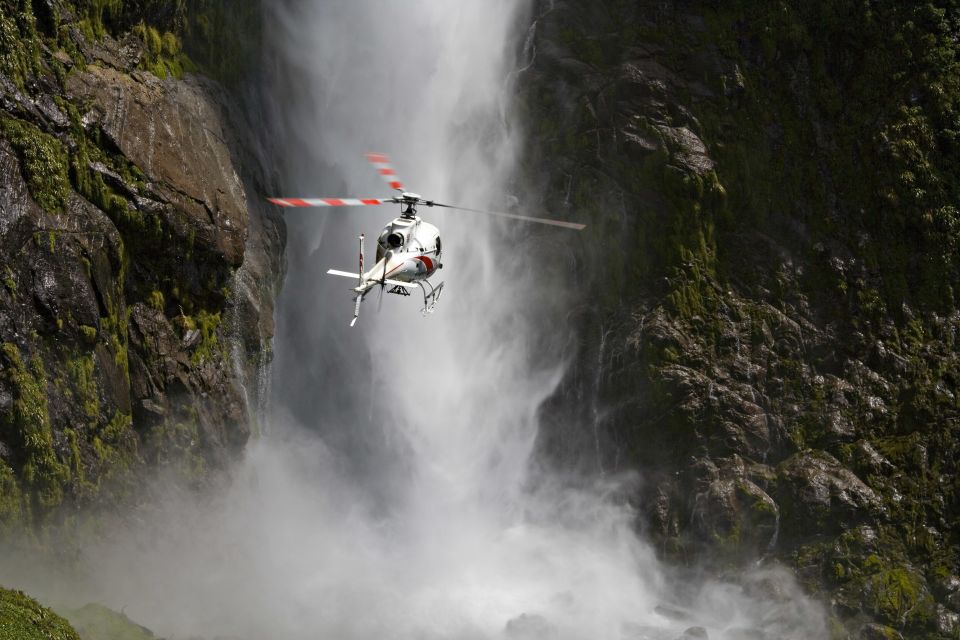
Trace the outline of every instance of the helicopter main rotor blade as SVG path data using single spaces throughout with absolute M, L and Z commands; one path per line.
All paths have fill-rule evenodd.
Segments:
M 286 207 L 321 207 L 344 206 L 373 206 L 397 202 L 396 198 L 375 199 L 336 198 L 267 198 L 268 201 L 276 205 Z
M 428 206 L 433 206 L 483 214 L 529 222 L 537 223 L 577 230 L 582 230 L 587 227 L 585 224 L 537 217 L 527 216 L 515 214 L 474 209 L 438 203 L 430 201 L 423 202 Z
M 392 166 L 388 156 L 381 153 L 372 152 L 365 155 L 367 159 L 376 169 L 378 173 L 387 183 L 391 188 L 402 192 L 404 189 L 404 185 L 396 173 Z

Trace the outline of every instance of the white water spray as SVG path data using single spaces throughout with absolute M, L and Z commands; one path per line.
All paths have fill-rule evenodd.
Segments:
M 271 437 L 254 444 L 227 494 L 207 503 L 173 498 L 145 535 L 88 551 L 94 577 L 85 595 L 119 609 L 166 637 L 223 636 L 245 639 L 392 638 L 675 639 L 688 627 L 703 626 L 713 638 L 757 637 L 812 638 L 823 632 L 818 609 L 790 590 L 777 598 L 750 596 L 730 584 L 675 584 L 633 530 L 633 514 L 614 500 L 620 480 L 575 491 L 530 474 L 538 407 L 560 381 L 568 335 L 558 274 L 566 260 L 544 269 L 523 252 L 531 233 L 547 239 L 567 231 L 538 230 L 425 208 L 419 213 L 439 226 L 443 235 L 446 290 L 435 315 L 421 319 L 416 300 L 387 296 L 380 314 L 373 294 L 352 331 L 349 284 L 323 274 L 327 268 L 355 268 L 354 237 L 362 230 L 370 236 L 397 211 L 379 208 L 289 212 L 289 275 L 280 308 Z M 367 150 L 390 153 L 409 188 L 430 198 L 480 208 L 501 208 L 512 194 L 519 130 L 501 117 L 509 111 L 502 90 L 531 17 L 524 0 L 294 1 L 273 4 L 266 29 L 279 53 L 274 93 L 284 120 L 271 124 L 285 153 L 286 196 L 376 197 L 388 194 L 362 157 Z M 756 577 L 769 585 L 785 582 L 770 572 Z

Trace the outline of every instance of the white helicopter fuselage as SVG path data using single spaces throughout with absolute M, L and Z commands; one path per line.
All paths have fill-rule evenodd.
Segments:
M 414 283 L 430 278 L 441 266 L 441 257 L 442 245 L 437 227 L 422 220 L 418 217 L 400 216 L 384 227 L 377 241 L 377 263 L 363 275 L 364 282 L 360 288 L 367 289 L 386 280 Z

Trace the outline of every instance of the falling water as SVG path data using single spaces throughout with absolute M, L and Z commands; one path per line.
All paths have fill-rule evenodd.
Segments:
M 325 275 L 326 268 L 355 269 L 357 234 L 373 237 L 395 208 L 289 211 L 288 276 L 279 306 L 270 436 L 252 445 L 227 494 L 204 502 L 173 497 L 143 536 L 88 550 L 96 576 L 86 593 L 165 635 L 280 639 L 335 638 L 618 638 L 674 640 L 688 627 L 703 626 L 714 640 L 760 629 L 769 638 L 822 638 L 819 612 L 774 571 L 752 576 L 774 598 L 748 594 L 742 587 L 706 581 L 677 581 L 658 564 L 650 547 L 634 534 L 634 514 L 616 500 L 618 478 L 604 477 L 603 484 L 573 489 L 531 470 L 539 404 L 554 391 L 566 366 L 568 273 L 566 259 L 545 267 L 535 260 L 537 244 L 569 231 L 526 227 L 425 208 L 420 214 L 440 227 L 443 238 L 446 288 L 435 315 L 420 317 L 418 299 L 386 295 L 379 312 L 376 292 L 365 302 L 357 327 L 351 329 L 350 281 Z M 367 150 L 391 154 L 407 188 L 440 201 L 487 209 L 528 200 L 514 177 L 522 129 L 511 120 L 503 89 L 532 18 L 527 0 L 290 0 L 272 3 L 265 20 L 275 55 L 274 79 L 267 88 L 280 119 L 266 124 L 277 141 L 286 196 L 383 197 L 389 191 L 362 158 Z

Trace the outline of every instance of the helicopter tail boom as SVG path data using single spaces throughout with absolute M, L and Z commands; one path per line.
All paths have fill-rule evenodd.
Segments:
M 390 279 L 380 280 L 382 279 L 372 279 L 357 287 L 357 289 L 365 288 L 368 289 L 376 285 L 380 285 L 382 283 L 386 285 L 408 287 L 416 283 L 413 283 Z M 356 280 L 357 276 L 356 273 L 332 269 L 328 269 L 326 274 L 352 278 Z

